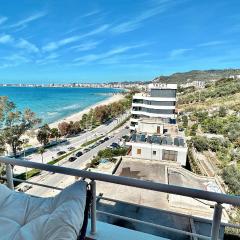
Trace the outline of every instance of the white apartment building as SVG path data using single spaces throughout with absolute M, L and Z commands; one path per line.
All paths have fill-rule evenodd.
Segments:
M 176 104 L 176 100 L 177 84 L 167 84 L 153 83 L 148 85 L 148 92 L 146 93 L 135 94 L 133 97 L 132 106 L 132 112 L 131 110 L 132 115 L 130 127 L 131 130 L 136 130 L 137 128 L 139 119 L 148 117 L 149 118 L 156 118 L 166 123 L 175 122 L 176 115 L 175 112 Z
M 139 119 L 137 130 L 136 133 L 132 134 L 131 140 L 125 144 L 131 147 L 131 155 L 133 158 L 153 160 L 173 161 L 178 163 L 183 166 L 186 166 L 187 154 L 187 145 L 185 139 L 184 133 L 179 131 L 177 125 L 175 124 L 166 123 L 158 119 L 151 118 Z

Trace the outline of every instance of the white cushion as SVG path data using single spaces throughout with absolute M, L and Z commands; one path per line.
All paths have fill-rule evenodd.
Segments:
M 79 181 L 68 187 L 56 196 L 52 198 L 39 198 L 30 196 L 24 193 L 15 192 L 0 184 L 0 240 L 72 240 L 76 240 L 83 223 L 85 205 L 86 201 L 86 182 L 82 181 Z

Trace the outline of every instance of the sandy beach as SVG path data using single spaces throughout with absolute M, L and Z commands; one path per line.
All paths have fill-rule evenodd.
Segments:
M 91 108 L 94 108 L 101 105 L 107 105 L 109 104 L 120 100 L 123 99 L 123 94 L 118 93 L 111 96 L 109 98 L 97 103 L 92 105 L 85 109 L 77 113 L 71 115 L 65 118 L 59 120 L 53 123 L 49 124 L 49 125 L 51 128 L 58 127 L 58 125 L 59 123 L 64 121 L 67 122 L 73 121 L 74 122 L 80 120 L 82 118 L 83 114 L 85 114 L 89 112 Z
M 48 125 L 52 128 L 57 128 L 59 123 L 65 121 L 65 122 L 76 121 L 80 120 L 82 118 L 83 114 L 85 114 L 89 112 L 91 108 L 94 108 L 101 105 L 106 105 L 120 100 L 124 98 L 123 94 L 119 93 L 111 96 L 109 98 L 102 101 L 92 105 L 85 109 L 77 113 L 73 114 L 69 116 L 59 120 L 53 123 L 51 123 Z M 26 135 L 22 138 L 28 138 L 29 140 L 29 144 L 34 146 L 39 145 L 39 143 L 36 138 L 37 137 L 30 137 Z

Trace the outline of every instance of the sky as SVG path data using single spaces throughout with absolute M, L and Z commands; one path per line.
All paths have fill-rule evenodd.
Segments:
M 157 76 L 164 75 L 196 69 L 213 69 L 240 68 L 240 0 L 140 0 L 94 0 L 88 1 L 84 0 L 44 0 L 40 1 L 32 0 L 0 0 L 0 83 L 48 83 L 97 82 L 102 83 L 116 81 L 138 81 L 151 80 Z

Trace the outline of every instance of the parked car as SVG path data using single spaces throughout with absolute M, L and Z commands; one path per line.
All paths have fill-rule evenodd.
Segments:
M 64 155 L 62 154 L 66 154 L 66 152 L 64 151 L 60 151 L 56 154 L 59 156 Z
M 76 148 L 72 146 L 67 148 L 69 149 L 67 150 L 72 151 L 76 149 Z
M 120 145 L 114 142 L 114 143 L 111 144 L 110 147 L 115 148 L 119 148 L 120 146 Z
M 125 126 L 125 129 L 129 129 L 129 126 Z
M 101 139 L 99 142 L 101 145 L 104 141 L 104 139 Z
M 104 141 L 108 141 L 109 139 L 109 137 L 105 137 L 104 140 Z
M 78 158 L 74 157 L 71 157 L 67 160 L 71 162 L 72 162 L 76 160 Z
M 74 155 L 77 157 L 81 157 L 79 156 L 83 155 L 83 152 L 81 151 L 78 152 Z

